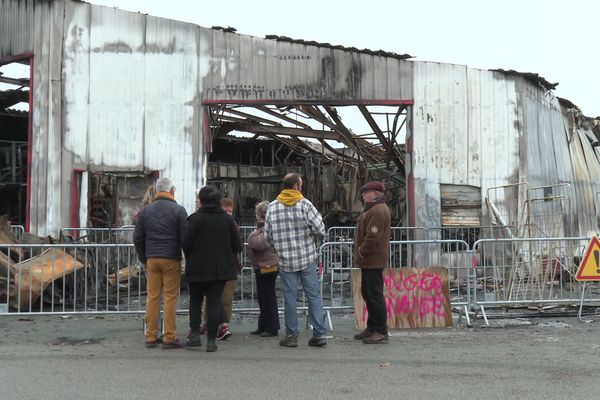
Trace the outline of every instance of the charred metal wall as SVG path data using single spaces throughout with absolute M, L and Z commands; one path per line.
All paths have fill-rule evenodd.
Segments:
M 203 100 L 303 100 L 328 101 L 374 99 L 412 99 L 412 64 L 403 60 L 328 48 L 261 39 L 202 28 L 195 25 L 68 0 L 44 1 L 0 0 L 0 57 L 29 52 L 34 53 L 33 156 L 31 191 L 31 230 L 40 234 L 55 233 L 59 227 L 70 225 L 73 171 L 157 171 L 174 179 L 178 190 L 178 197 L 189 211 L 193 210 L 194 190 L 205 182 L 206 159 L 203 138 Z M 78 193 L 82 201 L 87 193 Z
M 178 198 L 191 213 L 194 207 L 194 190 L 205 182 L 207 165 L 203 102 L 271 102 L 362 103 L 392 101 L 415 102 L 409 120 L 408 184 L 414 186 L 410 217 L 416 226 L 439 226 L 441 222 L 441 185 L 467 185 L 481 188 L 482 204 L 488 188 L 526 180 L 532 185 L 571 183 L 573 190 L 573 216 L 566 219 L 567 232 L 586 234 L 598 228 L 598 151 L 590 145 L 589 131 L 582 128 L 552 94 L 526 79 L 457 65 L 409 61 L 399 58 L 323 46 L 258 38 L 202 28 L 195 25 L 68 0 L 42 1 L 0 0 L 0 57 L 32 52 L 34 59 L 34 77 L 32 114 L 33 148 L 31 183 L 31 230 L 41 235 L 56 233 L 60 227 L 71 225 L 73 171 L 156 171 L 175 180 Z M 514 214 L 523 192 L 506 191 L 504 207 Z
M 566 184 L 571 186 L 560 231 L 556 231 L 549 226 L 550 221 L 536 221 L 538 231 L 546 232 L 553 231 L 553 235 L 590 235 L 599 230 L 597 213 L 599 186 L 594 174 L 600 172 L 598 149 L 592 147 L 592 142 L 597 140 L 591 131 L 577 126 L 573 113 L 560 105 L 558 98 L 540 86 L 522 77 L 509 76 L 497 72 L 472 69 L 458 65 L 424 62 L 415 62 L 414 73 L 415 100 L 412 135 L 412 170 L 414 181 L 414 220 L 416 226 L 439 226 L 441 219 L 441 185 L 468 185 L 481 188 L 482 204 L 482 224 L 489 222 L 485 199 L 490 188 L 522 182 L 526 183 L 528 188 Z M 506 223 L 516 226 L 525 223 L 518 219 L 528 191 L 514 187 L 495 191 L 496 205 L 506 217 Z

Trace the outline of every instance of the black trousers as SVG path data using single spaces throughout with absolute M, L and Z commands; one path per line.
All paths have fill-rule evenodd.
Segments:
M 277 273 L 261 275 L 259 270 L 255 268 L 255 277 L 257 289 L 257 294 L 260 311 L 258 322 L 258 330 L 273 333 L 277 332 L 280 328 L 277 299 L 275 289 Z
M 218 326 L 224 314 L 224 310 L 221 300 L 222 293 L 225 281 L 211 281 L 209 282 L 189 282 L 189 289 L 190 300 L 189 311 L 189 321 L 192 332 L 199 333 L 202 319 L 202 302 L 204 297 L 206 297 L 208 318 L 207 321 L 207 338 L 216 338 Z
M 385 301 L 383 291 L 383 269 L 361 269 L 361 293 L 366 305 L 368 313 L 367 326 L 367 331 L 379 333 L 386 335 L 388 333 L 387 322 L 387 314 Z

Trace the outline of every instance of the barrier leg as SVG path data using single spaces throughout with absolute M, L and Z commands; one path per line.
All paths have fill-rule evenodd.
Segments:
M 590 323 L 595 321 L 591 319 L 586 319 L 585 321 L 582 317 L 582 310 L 585 294 L 586 282 L 583 283 L 583 284 L 581 300 L 579 309 L 578 313 L 578 317 L 579 321 L 585 323 Z
M 468 306 L 466 305 L 463 307 L 464 311 L 465 317 L 467 324 L 468 327 L 471 327 L 471 323 L 470 318 L 468 312 Z
M 325 316 L 327 320 L 327 323 L 329 327 L 330 331 L 333 331 L 333 327 L 332 323 L 331 314 L 330 310 L 326 310 L 326 312 Z
M 482 315 L 484 319 L 486 326 L 490 326 L 485 310 L 483 305 L 480 306 L 480 307 Z

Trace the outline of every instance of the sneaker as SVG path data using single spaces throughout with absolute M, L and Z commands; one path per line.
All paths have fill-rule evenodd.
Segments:
M 155 341 L 146 341 L 145 343 L 145 347 L 148 348 L 156 348 L 157 346 L 157 342 Z
M 219 340 L 224 340 L 228 337 L 232 335 L 231 331 L 229 329 L 228 324 L 223 324 L 218 330 L 216 339 Z
M 163 342 L 162 347 L 164 349 L 179 349 L 184 347 L 184 345 L 178 340 L 180 339 L 175 339 L 174 341 L 168 342 Z
M 327 345 L 327 342 L 325 338 L 320 338 L 314 337 L 310 339 L 309 338 L 308 344 L 309 346 L 318 347 L 323 347 Z
M 278 331 L 271 332 L 263 331 L 257 336 L 265 338 L 266 337 L 271 337 L 278 336 Z
M 292 335 L 290 336 L 286 336 L 282 339 L 280 340 L 279 345 L 285 347 L 297 347 L 297 337 L 296 335 Z
M 372 335 L 372 332 L 369 331 L 365 329 L 365 330 L 355 335 L 354 334 L 354 339 L 357 340 L 362 340 Z
M 207 330 L 207 322 L 202 322 L 200 326 L 200 334 L 206 334 Z
M 185 347 L 197 347 L 202 345 L 201 341 L 201 337 L 199 333 L 192 333 L 190 337 L 187 340 L 185 344 Z
M 367 337 L 365 338 L 361 341 L 365 344 L 387 344 L 389 341 L 388 336 L 386 333 L 385 335 L 380 333 L 374 333 Z

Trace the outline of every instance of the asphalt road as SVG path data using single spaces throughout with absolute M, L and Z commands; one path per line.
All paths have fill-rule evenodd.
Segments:
M 101 318 L 41 316 L 20 320 L 15 317 L 0 317 L 0 399 L 244 399 L 545 399 L 597 399 L 600 388 L 600 321 L 584 325 L 574 318 L 493 320 L 490 328 L 457 326 L 453 328 L 430 330 L 406 330 L 394 333 L 388 345 L 365 345 L 355 341 L 352 316 L 334 316 L 334 330 L 326 348 L 307 347 L 310 332 L 301 333 L 298 349 L 278 347 L 278 338 L 258 338 L 249 334 L 255 323 L 252 317 L 239 318 L 232 323 L 233 336 L 219 343 L 219 350 L 213 354 L 198 350 L 145 349 L 141 317 L 124 317 L 108 316 Z M 186 334 L 186 318 L 181 316 L 177 321 L 181 338 Z

